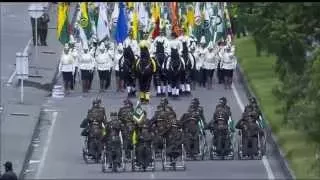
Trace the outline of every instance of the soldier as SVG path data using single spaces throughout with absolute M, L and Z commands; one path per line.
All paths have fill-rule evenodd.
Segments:
M 47 42 L 46 42 L 48 30 L 48 26 L 49 20 L 50 22 L 49 16 L 47 12 L 46 12 L 39 18 L 39 22 L 38 26 L 39 28 L 40 42 L 41 46 L 47 46 Z
M 119 121 L 118 114 L 117 112 L 111 112 L 110 115 L 110 120 L 108 124 L 108 126 L 106 138 L 108 157 L 110 163 L 109 168 L 112 168 L 112 162 L 114 162 L 119 168 L 121 164 L 121 139 L 120 135 L 121 127 L 121 122 Z
M 133 33 L 131 28 L 129 31 L 129 35 L 125 40 L 123 45 L 124 47 L 125 48 L 129 46 L 130 46 L 136 56 L 139 56 L 140 52 L 139 53 L 139 48 L 137 40 L 133 39 Z
M 41 32 L 39 26 L 41 20 L 39 19 L 41 18 L 35 18 L 31 17 L 32 32 L 33 38 L 33 45 L 35 46 L 39 46 L 42 45 L 38 42 L 40 42 L 40 36 Z M 37 20 L 37 30 L 35 26 L 36 22 Z M 37 34 L 37 38 L 36 36 Z
M 87 48 L 86 45 L 83 49 L 83 53 L 82 53 L 80 58 L 79 61 L 79 68 L 81 71 L 82 88 L 84 93 L 88 93 L 89 90 L 91 85 L 91 78 L 94 71 L 95 61 L 93 57 L 89 52 L 88 46 Z
M 200 86 L 204 87 L 205 86 L 204 75 L 203 63 L 205 59 L 205 55 L 207 54 L 207 48 L 205 47 L 206 41 L 204 36 L 202 36 L 201 39 L 200 43 L 200 47 L 198 47 L 197 52 L 197 61 L 196 63 L 197 75 Z
M 100 82 L 100 92 L 102 92 L 107 89 L 110 85 L 111 78 L 111 74 L 113 63 L 113 58 L 112 54 L 109 53 L 111 52 L 106 51 L 105 46 L 106 45 L 102 42 L 99 48 L 100 51 L 96 57 L 96 67 L 98 71 Z
M 116 85 L 118 93 L 119 91 L 123 92 L 124 90 L 124 76 L 121 70 L 123 70 L 123 59 L 124 61 L 123 54 L 123 48 L 122 44 L 119 44 L 117 50 L 115 54 L 114 61 L 114 65 L 116 80 Z
M 213 75 L 217 66 L 217 53 L 214 49 L 212 40 L 211 42 L 210 40 L 208 47 L 208 51 L 206 53 L 205 58 L 203 63 L 203 67 L 205 72 L 205 79 L 207 84 L 207 88 L 210 89 L 212 88 L 213 84 Z
M 75 60 L 71 53 L 70 52 L 68 44 L 65 44 L 64 50 L 60 59 L 59 68 L 59 72 L 63 72 L 62 73 L 64 84 L 64 88 L 66 92 L 66 94 L 69 94 L 69 91 L 72 86 L 73 82 L 73 75 L 75 71 Z
M 264 133 L 263 132 L 257 123 L 256 124 L 255 115 L 251 112 L 250 112 L 247 117 L 248 118 L 239 120 L 235 127 L 240 130 L 241 130 L 242 134 L 242 149 L 244 156 L 248 156 L 257 155 L 258 149 L 258 135 L 259 133 L 262 137 Z M 251 144 L 251 146 L 248 145 Z
M 81 45 L 80 43 L 76 43 L 76 41 L 75 41 L 73 36 L 71 34 L 70 37 L 70 43 L 69 41 L 70 48 L 70 52 L 73 57 L 75 61 L 74 66 L 75 67 L 73 75 L 73 81 L 71 85 L 71 90 L 74 90 L 75 82 L 76 84 L 76 79 L 78 72 L 78 61 L 81 49 Z
M 222 57 L 222 66 L 224 78 L 224 81 L 225 89 L 231 89 L 232 82 L 233 76 L 233 72 L 236 67 L 237 63 L 236 57 L 232 54 L 230 45 L 228 46 Z
M 219 105 L 218 103 L 217 107 L 221 107 L 224 108 L 227 113 L 228 117 L 231 117 L 232 115 L 230 107 L 227 105 L 227 99 L 224 97 L 223 97 L 219 99 Z
M 175 166 L 176 161 L 178 157 L 182 155 L 182 146 L 180 146 L 184 143 L 185 139 L 183 135 L 183 133 L 176 122 L 174 122 L 171 126 L 169 132 L 168 131 L 168 136 L 166 139 L 167 148 L 166 151 L 168 156 L 169 156 L 171 164 L 171 166 Z
M 13 171 L 13 167 L 12 162 L 8 161 L 4 164 L 5 169 L 5 173 L 1 176 L 2 175 L 0 174 L 1 177 L 0 177 L 1 180 L 18 180 L 16 173 Z

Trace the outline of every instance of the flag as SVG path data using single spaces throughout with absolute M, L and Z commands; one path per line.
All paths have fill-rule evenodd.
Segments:
M 138 38 L 138 31 L 139 23 L 138 18 L 138 14 L 137 10 L 138 12 L 137 6 L 135 6 L 133 14 L 132 23 L 132 27 L 133 39 L 137 40 Z
M 146 32 L 148 27 L 148 21 L 149 17 L 148 13 L 145 8 L 144 4 L 141 1 L 139 4 L 139 18 L 140 24 L 144 27 L 143 30 L 144 31 Z
M 170 4 L 171 8 L 170 6 L 171 10 L 171 19 L 172 27 L 172 31 L 176 33 L 175 34 L 179 36 L 180 32 L 179 24 L 178 20 L 179 22 L 178 10 L 178 6 L 177 2 L 171 2 Z
M 193 27 L 195 23 L 195 15 L 194 10 L 192 6 L 190 6 L 187 11 L 187 21 L 189 26 Z
M 160 35 L 160 18 L 158 17 L 157 21 L 156 19 L 155 27 L 152 33 L 152 39 L 154 39 L 158 36 Z
M 106 4 L 100 3 L 99 8 L 99 14 L 97 28 L 97 37 L 99 41 L 103 41 L 106 37 L 110 38 L 110 33 L 109 24 L 107 16 L 107 9 L 105 5 Z
M 80 5 L 81 18 L 80 19 L 80 24 L 84 31 L 87 38 L 88 39 L 90 39 L 92 35 L 92 28 L 90 19 L 88 15 L 88 3 L 86 2 L 82 2 Z
M 63 44 L 68 43 L 69 41 L 68 25 L 69 25 L 68 19 L 69 11 L 69 6 L 67 3 L 61 2 L 58 5 L 58 9 L 57 26 L 57 37 L 59 41 Z
M 139 124 L 143 122 L 142 121 L 144 120 L 145 115 L 144 111 L 139 103 L 138 105 L 135 109 L 133 113 L 133 120 L 137 123 Z
M 128 22 L 126 15 L 126 11 L 125 6 L 123 2 L 121 2 L 120 5 L 119 10 L 119 14 L 117 22 L 115 37 L 117 43 L 121 43 L 127 38 L 128 34 L 128 25 L 127 20 Z
M 160 18 L 161 13 L 160 6 L 158 2 L 154 2 L 152 6 L 151 12 L 152 14 L 152 19 L 155 23 L 157 19 Z

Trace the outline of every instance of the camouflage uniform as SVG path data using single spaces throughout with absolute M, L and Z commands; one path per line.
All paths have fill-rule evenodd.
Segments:
M 256 122 L 255 118 L 256 114 L 253 114 L 256 112 L 250 112 L 246 118 L 244 119 L 239 120 L 236 126 L 236 128 L 241 130 L 242 132 L 242 140 L 243 154 L 249 156 L 257 153 L 258 151 L 258 146 L 257 148 L 258 140 L 258 133 L 263 134 L 259 126 Z M 251 141 L 251 147 L 248 146 Z
M 144 123 L 139 126 L 138 138 L 138 142 L 136 146 L 136 154 L 138 166 L 143 167 L 148 167 L 152 161 L 152 155 L 151 146 L 152 138 L 151 134 L 149 130 L 149 127 L 146 121 Z
M 110 166 L 111 168 L 111 163 L 112 161 L 120 167 L 121 163 L 121 139 L 119 135 L 120 135 L 121 127 L 121 122 L 119 121 L 117 112 L 111 112 L 110 115 L 111 121 L 108 123 L 106 137 L 106 145 L 108 156 L 109 161 L 107 162 L 110 162 Z
M 199 120 L 200 122 L 199 116 L 196 111 L 187 112 L 189 113 L 185 113 L 181 120 L 183 132 L 184 132 L 186 142 L 186 152 L 190 154 L 191 158 L 195 158 L 194 155 L 199 153 L 199 140 L 198 138 L 200 133 L 200 129 L 198 126 Z
M 185 139 L 182 130 L 179 128 L 177 123 L 173 123 L 169 131 L 168 130 L 168 135 L 166 139 L 166 143 L 167 147 L 166 151 L 168 156 L 170 157 L 170 162 L 174 163 L 179 156 L 181 156 L 182 152 L 182 147 L 180 146 L 184 143 Z

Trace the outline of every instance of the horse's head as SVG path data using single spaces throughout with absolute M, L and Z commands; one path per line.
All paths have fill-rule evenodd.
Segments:
M 129 46 L 128 46 L 124 48 L 124 51 L 123 56 L 126 61 L 132 62 L 135 58 L 132 48 Z
M 164 53 L 164 42 L 157 41 L 156 46 L 156 53 Z

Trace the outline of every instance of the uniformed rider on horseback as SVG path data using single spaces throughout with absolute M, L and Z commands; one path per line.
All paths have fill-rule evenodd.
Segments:
M 154 76 L 154 81 L 157 92 L 157 96 L 162 96 L 166 95 L 167 91 L 167 78 L 165 69 L 164 65 L 169 54 L 170 49 L 169 48 L 169 42 L 165 35 L 165 27 L 160 28 L 160 35 L 156 37 L 156 38 L 153 42 L 151 48 L 152 52 L 151 53 L 155 58 L 155 59 L 157 66 L 157 71 L 155 75 Z
M 140 102 L 143 103 L 149 103 L 150 99 L 150 87 L 153 74 L 155 73 L 157 69 L 156 64 L 153 58 L 151 58 L 149 52 L 147 42 L 148 41 L 144 40 L 140 42 L 140 56 L 136 63 L 136 71 L 137 77 L 139 81 L 140 95 L 139 94 Z
M 191 95 L 191 85 L 193 77 L 192 78 L 194 68 L 195 70 L 196 63 L 195 59 L 189 51 L 188 42 L 186 38 L 185 37 L 182 41 L 182 58 L 184 62 L 185 66 L 185 70 L 183 71 L 182 72 L 181 79 L 180 88 L 183 94 L 190 95 Z

